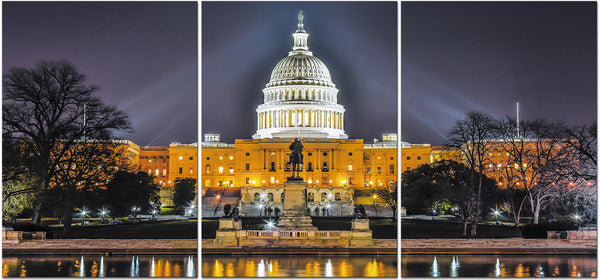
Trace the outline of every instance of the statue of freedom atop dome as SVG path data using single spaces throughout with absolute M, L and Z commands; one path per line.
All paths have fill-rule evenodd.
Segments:
M 300 167 L 302 163 L 303 165 L 303 158 L 302 151 L 303 147 L 302 143 L 297 139 L 299 138 L 295 138 L 294 142 L 290 144 L 289 148 L 292 152 L 290 155 L 290 161 L 292 165 L 292 176 L 287 179 L 302 179 L 299 175 Z M 294 175 L 294 171 L 296 175 L 295 177 Z

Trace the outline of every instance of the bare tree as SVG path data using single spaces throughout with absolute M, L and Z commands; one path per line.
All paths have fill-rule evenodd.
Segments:
M 52 182 L 56 182 L 61 162 L 70 155 L 72 147 L 78 141 L 83 139 L 106 140 L 111 139 L 115 130 L 127 130 L 131 128 L 126 114 L 118 110 L 114 107 L 105 105 L 94 94 L 99 88 L 85 85 L 86 77 L 78 72 L 75 66 L 67 61 L 43 61 L 38 63 L 31 69 L 19 67 L 11 68 L 3 77 L 3 133 L 11 138 L 21 140 L 24 149 L 30 152 L 29 165 L 33 176 L 39 177 L 40 183 L 37 190 L 40 194 L 36 202 L 32 219 L 36 225 L 41 221 L 40 211 L 47 198 L 46 193 L 50 190 Z
M 488 163 L 489 159 L 487 155 L 491 147 L 490 140 L 493 134 L 494 120 L 491 116 L 480 112 L 469 112 L 463 120 L 457 121 L 448 133 L 448 142 L 447 146 L 458 148 L 461 152 L 465 165 L 472 170 L 470 179 L 467 186 L 473 189 L 472 195 L 468 198 L 470 201 L 469 207 L 473 207 L 473 211 L 468 211 L 471 215 L 472 224 L 471 235 L 475 236 L 477 232 L 477 222 L 481 213 L 481 205 L 482 189 L 484 178 L 485 167 Z
M 397 184 L 398 183 L 394 182 L 390 185 L 382 186 L 375 188 L 375 192 L 379 198 L 383 201 L 391 208 L 393 213 L 393 217 L 392 217 L 395 221 L 397 218 L 397 201 L 398 199 Z

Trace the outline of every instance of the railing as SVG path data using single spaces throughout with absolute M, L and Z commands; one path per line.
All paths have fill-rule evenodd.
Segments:
M 349 236 L 349 235 L 349 231 L 272 231 L 250 230 L 245 230 L 247 238 L 254 239 L 261 239 L 265 238 L 272 239 L 304 239 L 308 238 L 323 239 L 338 239 L 344 236 Z M 342 234 L 345 232 L 348 233 L 347 235 Z

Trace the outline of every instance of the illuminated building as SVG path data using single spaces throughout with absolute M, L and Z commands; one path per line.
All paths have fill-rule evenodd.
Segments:
M 204 195 L 206 188 L 240 188 L 241 200 L 238 205 L 242 215 L 276 216 L 282 208 L 282 201 L 285 197 L 283 184 L 291 174 L 289 145 L 296 138 L 302 140 L 304 163 L 301 167 L 300 175 L 308 185 L 306 197 L 309 214 L 314 216 L 333 215 L 351 215 L 355 204 L 355 189 L 366 189 L 368 194 L 375 187 L 388 187 L 397 181 L 397 137 L 395 133 L 384 134 L 381 142 L 366 145 L 362 139 L 349 139 L 344 130 L 344 107 L 336 103 L 338 90 L 333 82 L 328 67 L 308 50 L 308 34 L 304 29 L 303 18 L 300 12 L 297 30 L 293 33 L 294 43 L 289 55 L 277 63 L 263 91 L 265 102 L 257 107 L 257 130 L 251 139 L 238 139 L 232 144 L 220 142 L 219 134 L 205 134 L 205 140 L 202 144 L 201 183 Z M 220 199 L 205 197 L 202 204 L 215 204 L 215 210 Z M 376 204 L 368 200 L 368 206 Z

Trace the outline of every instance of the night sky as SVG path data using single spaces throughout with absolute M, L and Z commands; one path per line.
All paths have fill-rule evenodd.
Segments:
M 476 110 L 490 113 L 497 117 L 516 116 L 515 104 L 518 100 L 522 119 L 534 119 L 538 117 L 564 121 L 568 124 L 580 124 L 589 123 L 597 118 L 596 78 L 596 2 L 574 3 L 521 3 L 517 2 L 491 3 L 436 3 L 402 2 L 401 13 L 401 137 L 403 141 L 417 143 L 444 144 L 444 136 L 455 121 L 464 117 L 467 112 Z
M 268 81 L 275 65 L 292 50 L 292 33 L 296 30 L 298 12 L 302 9 L 304 16 L 304 28 L 310 35 L 308 39 L 309 50 L 326 64 L 338 89 L 338 103 L 345 107 L 345 131 L 351 139 L 362 139 L 370 143 L 374 137 L 380 139 L 382 133 L 397 132 L 397 82 L 398 76 L 397 67 L 397 4 L 392 2 L 210 2 L 203 2 L 202 10 L 202 133 L 220 133 L 222 142 L 232 143 L 234 139 L 249 139 L 256 131 L 256 107 L 263 103 L 263 88 Z
M 151 145 L 167 145 L 172 142 L 192 143 L 197 141 L 198 113 L 198 23 L 197 2 L 178 2 L 79 2 L 4 2 L 2 27 L 3 37 L 3 72 L 14 66 L 31 68 L 38 60 L 55 60 L 66 59 L 78 66 L 79 71 L 88 76 L 88 84 L 94 84 L 102 88 L 98 93 L 104 103 L 116 106 L 129 115 L 134 133 L 117 135 L 142 146 Z

